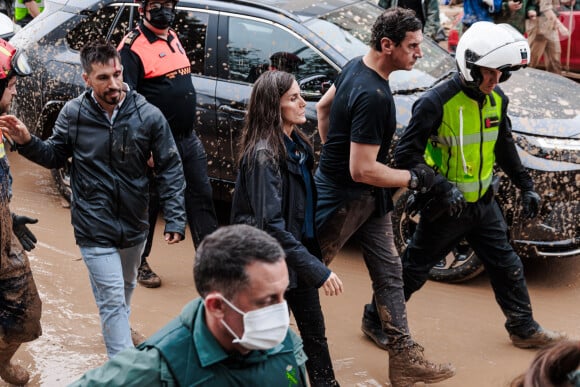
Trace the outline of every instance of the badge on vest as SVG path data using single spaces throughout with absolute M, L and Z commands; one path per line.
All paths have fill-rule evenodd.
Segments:
M 490 117 L 486 117 L 484 121 L 485 127 L 485 128 L 489 128 L 494 127 L 499 125 L 499 119 L 497 116 L 494 116 Z

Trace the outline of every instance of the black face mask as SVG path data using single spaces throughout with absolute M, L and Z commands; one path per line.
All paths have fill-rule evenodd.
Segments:
M 160 29 L 165 29 L 169 27 L 173 22 L 175 14 L 173 9 L 169 9 L 162 7 L 161 9 L 149 10 L 150 16 L 149 23 L 154 27 Z

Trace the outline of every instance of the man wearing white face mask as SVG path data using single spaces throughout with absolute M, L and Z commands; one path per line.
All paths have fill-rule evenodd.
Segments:
M 138 347 L 128 349 L 118 354 L 101 367 L 88 372 L 71 386 L 208 386 L 264 385 L 269 386 L 307 386 L 305 365 L 306 359 L 300 338 L 289 329 L 289 312 L 283 297 L 289 282 L 284 253 L 278 242 L 262 230 L 246 225 L 235 225 L 221 228 L 206 237 L 198 249 L 194 269 L 194 275 L 197 291 L 201 296 L 185 306 L 180 315 Z

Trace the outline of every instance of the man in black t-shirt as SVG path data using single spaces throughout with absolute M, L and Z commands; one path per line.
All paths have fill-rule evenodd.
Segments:
M 317 223 L 324 260 L 329 263 L 351 236 L 362 246 L 364 258 L 372 281 L 374 294 L 371 304 L 366 307 L 362 330 L 382 348 L 389 351 L 389 378 L 394 387 L 411 385 L 418 382 L 433 383 L 447 379 L 455 374 L 454 368 L 447 364 L 433 364 L 424 358 L 421 346 L 415 343 L 410 335 L 406 317 L 401 261 L 394 246 L 391 218 L 392 202 L 388 187 L 407 187 L 417 190 L 428 190 L 432 184 L 433 170 L 425 165 L 419 165 L 411 170 L 397 170 L 387 166 L 387 154 L 396 126 L 396 111 L 389 83 L 389 75 L 396 70 L 410 70 L 422 54 L 420 47 L 422 40 L 421 23 L 415 16 L 413 11 L 400 8 L 390 8 L 379 17 L 373 27 L 369 53 L 361 57 L 355 58 L 346 65 L 336 82 L 317 104 L 319 130 L 323 146 L 318 170 L 315 177 L 318 192 Z

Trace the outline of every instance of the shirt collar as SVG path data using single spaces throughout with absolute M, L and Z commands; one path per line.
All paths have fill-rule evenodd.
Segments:
M 115 107 L 114 112 L 112 117 L 114 117 L 122 105 L 125 100 L 130 89 L 128 84 L 124 83 L 123 82 L 125 95 L 123 97 Z M 105 113 L 107 113 L 107 112 L 100 104 L 96 98 L 93 89 L 91 89 L 91 93 L 90 94 L 93 100 L 99 108 L 100 109 Z

